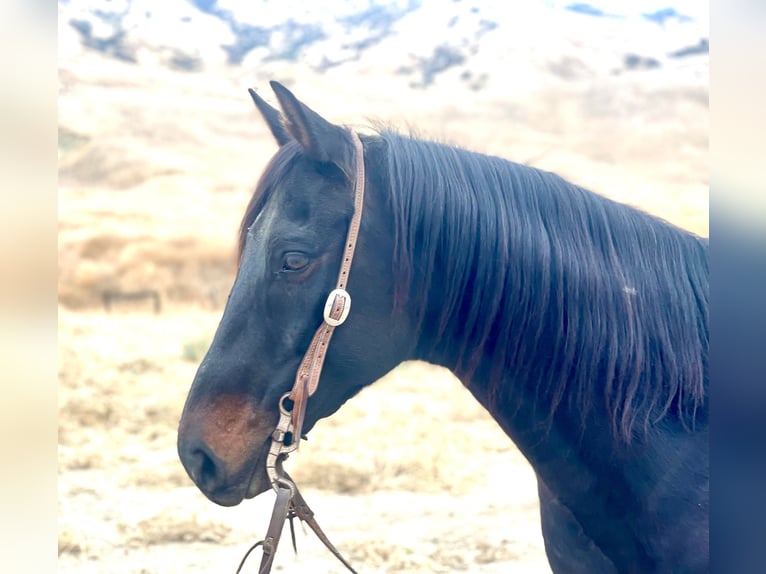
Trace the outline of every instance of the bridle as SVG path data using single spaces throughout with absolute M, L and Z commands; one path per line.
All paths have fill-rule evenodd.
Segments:
M 335 289 L 329 293 L 324 307 L 323 322 L 317 330 L 298 369 L 292 390 L 281 397 L 279 403 L 280 417 L 272 436 L 272 440 L 266 460 L 266 471 L 272 486 L 277 495 L 266 537 L 251 547 L 244 556 L 237 570 L 239 574 L 250 553 L 258 546 L 262 546 L 263 552 L 258 574 L 269 574 L 285 520 L 289 519 L 293 545 L 295 549 L 295 539 L 293 520 L 296 516 L 308 525 L 325 545 L 353 574 L 357 573 L 332 544 L 318 525 L 295 483 L 281 466 L 289 454 L 298 450 L 308 399 L 317 389 L 328 346 L 335 329 L 345 321 L 350 311 L 351 299 L 346 288 L 359 232 L 363 207 L 365 184 L 364 151 L 360 137 L 352 130 L 348 130 L 354 146 L 356 170 L 354 185 L 354 210 L 347 234 L 342 261 Z M 292 409 L 285 403 L 289 399 L 292 403 Z

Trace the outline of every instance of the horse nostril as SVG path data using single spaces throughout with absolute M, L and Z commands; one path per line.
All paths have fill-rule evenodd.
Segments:
M 216 475 L 216 466 L 213 460 L 203 452 L 199 451 L 197 456 L 202 457 L 202 463 L 200 467 L 200 480 L 203 482 L 214 482 Z
M 192 479 L 202 491 L 208 493 L 216 489 L 224 477 L 223 465 L 205 444 L 197 444 L 190 447 L 184 460 L 187 471 Z

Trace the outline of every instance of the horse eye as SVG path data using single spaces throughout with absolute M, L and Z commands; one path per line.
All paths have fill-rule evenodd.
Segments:
M 299 271 L 307 267 L 310 261 L 308 257 L 304 254 L 299 252 L 292 252 L 285 254 L 282 269 L 286 271 Z

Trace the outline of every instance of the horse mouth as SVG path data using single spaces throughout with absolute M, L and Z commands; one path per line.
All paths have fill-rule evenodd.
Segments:
M 271 488 L 270 481 L 266 472 L 266 460 L 271 442 L 270 437 L 263 445 L 253 465 L 251 473 L 245 473 L 243 478 L 235 482 L 211 491 L 200 489 L 210 501 L 224 507 L 232 507 L 238 505 L 247 499 L 251 499 Z
M 256 462 L 253 472 L 250 478 L 244 498 L 251 499 L 268 490 L 271 488 L 270 480 L 266 472 L 266 460 L 271 443 L 271 438 L 265 443 L 262 451 Z

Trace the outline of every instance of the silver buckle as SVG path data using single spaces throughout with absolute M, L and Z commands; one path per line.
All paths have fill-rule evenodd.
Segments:
M 343 289 L 335 289 L 329 293 L 324 308 L 324 321 L 329 325 L 335 327 L 345 322 L 350 310 L 351 300 L 349 293 Z M 336 319 L 330 316 L 332 311 L 337 297 L 344 299 L 344 302 L 340 317 Z

